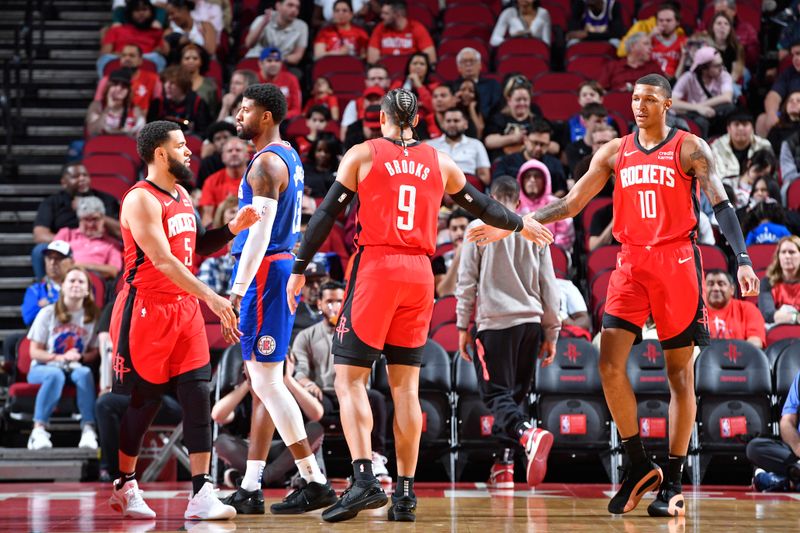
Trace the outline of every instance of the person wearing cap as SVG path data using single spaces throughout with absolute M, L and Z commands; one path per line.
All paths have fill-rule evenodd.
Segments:
M 157 73 L 152 71 L 141 68 L 144 60 L 142 50 L 137 44 L 126 44 L 122 49 L 119 55 L 120 63 L 120 68 L 127 68 L 131 73 L 131 103 L 140 109 L 146 115 L 151 98 L 162 98 L 163 85 Z M 99 81 L 93 100 L 97 102 L 103 102 L 110 76 L 106 75 Z
M 266 47 L 262 51 L 259 57 L 259 65 L 260 69 L 258 75 L 260 83 L 270 83 L 276 85 L 281 91 L 285 97 L 287 102 L 287 112 L 285 121 L 301 114 L 302 106 L 302 95 L 299 82 L 296 76 L 283 67 L 282 53 L 277 47 Z
M 383 0 L 380 15 L 382 20 L 372 31 L 367 52 L 367 63 L 376 64 L 382 56 L 411 54 L 415 52 L 421 52 L 427 55 L 431 64 L 435 64 L 437 60 L 435 47 L 428 30 L 419 22 L 407 17 L 407 4 L 405 0 Z
M 245 57 L 260 57 L 262 50 L 266 47 L 274 47 L 279 49 L 287 64 L 292 65 L 298 65 L 301 61 L 308 46 L 309 31 L 306 22 L 298 18 L 300 7 L 300 0 L 276 0 L 274 8 L 267 8 L 264 13 L 255 18 L 251 24 L 245 39 L 245 47 L 249 48 Z
M 21 307 L 22 317 L 26 326 L 30 326 L 38 313 L 45 306 L 56 302 L 66 273 L 72 265 L 72 253 L 68 243 L 61 240 L 54 240 L 48 244 L 44 253 L 45 277 L 40 281 L 35 282 L 26 289 Z
M 718 50 L 710 46 L 704 46 L 695 52 L 690 71 L 681 75 L 673 89 L 673 110 L 689 119 L 693 120 L 701 129 L 701 136 L 705 138 L 710 135 L 721 134 L 722 122 L 727 114 L 734 110 L 733 99 L 733 81 L 731 75 L 726 71 L 722 57 Z
M 299 332 L 317 323 L 325 317 L 318 307 L 318 302 L 320 298 L 320 287 L 326 282 L 330 280 L 327 264 L 323 255 L 319 253 L 309 265 L 306 272 L 307 278 L 307 282 L 302 292 L 302 299 L 298 305 L 294 325 L 292 331 L 293 340 Z
M 79 221 L 78 229 L 63 228 L 56 233 L 55 239 L 67 242 L 72 250 L 75 265 L 97 273 L 108 279 L 114 279 L 122 268 L 122 255 L 116 241 L 106 235 L 104 225 L 105 209 L 101 200 L 96 197 L 90 196 L 80 198 L 77 202 L 76 211 Z
M 101 101 L 93 101 L 89 106 L 85 120 L 86 130 L 89 136 L 104 134 L 125 134 L 133 136 L 144 126 L 144 115 L 141 109 L 132 103 L 131 71 L 123 67 L 110 73 Z
M 344 142 L 345 151 L 354 146 L 367 140 L 374 139 L 381 137 L 380 116 L 381 108 L 380 104 L 372 104 L 365 109 L 363 118 L 350 125 L 347 130 Z
M 771 146 L 768 140 L 755 134 L 753 117 L 747 110 L 738 109 L 731 112 L 726 118 L 727 133 L 716 139 L 711 145 L 711 150 L 715 157 L 717 174 L 722 178 L 741 176 L 741 169 L 745 168 L 747 162 L 757 150 L 765 149 L 772 152 Z
M 636 80 L 648 74 L 656 74 L 663 75 L 661 65 L 652 58 L 652 44 L 649 36 L 642 31 L 629 36 L 625 46 L 627 51 L 627 56 L 609 63 L 603 71 L 599 81 L 600 85 L 607 90 L 624 90 L 631 91 Z

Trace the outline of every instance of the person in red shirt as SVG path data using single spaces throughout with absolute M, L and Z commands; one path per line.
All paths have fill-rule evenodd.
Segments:
M 142 68 L 143 56 L 141 48 L 133 43 L 123 47 L 120 54 L 120 67 L 129 69 L 131 73 L 131 103 L 146 113 L 152 98 L 162 98 L 163 85 L 157 73 Z M 108 74 L 99 81 L 93 101 L 102 101 L 109 78 Z
M 651 34 L 652 58 L 659 63 L 665 75 L 669 78 L 674 78 L 676 70 L 680 61 L 682 50 L 687 37 L 683 31 L 678 31 L 680 27 L 680 11 L 674 4 L 663 4 L 656 13 L 656 26 Z
M 427 54 L 430 64 L 435 64 L 437 60 L 434 44 L 428 31 L 421 23 L 406 17 L 406 0 L 384 0 L 381 10 L 381 16 L 382 22 L 377 25 L 372 32 L 367 53 L 367 63 L 374 64 L 378 62 L 381 56 L 410 54 L 418 51 Z
M 648 74 L 663 74 L 660 64 L 652 59 L 652 46 L 650 38 L 643 32 L 638 32 L 630 36 L 626 42 L 627 56 L 612 62 L 607 65 L 598 81 L 607 90 L 631 91 L 637 79 Z
M 334 3 L 333 12 L 333 23 L 320 29 L 314 41 L 313 50 L 313 57 L 315 61 L 322 57 L 333 55 L 352 55 L 364 59 L 369 39 L 367 32 L 359 26 L 352 24 L 353 14 L 352 6 L 349 0 L 339 0 Z
M 260 83 L 270 83 L 278 86 L 285 97 L 287 102 L 287 112 L 285 121 L 301 114 L 302 104 L 302 96 L 299 83 L 297 77 L 287 70 L 283 69 L 282 55 L 279 49 L 274 47 L 267 47 L 261 52 L 259 62 L 260 69 L 258 75 Z
M 238 191 L 242 176 L 249 160 L 250 152 L 246 143 L 237 137 L 230 137 L 223 146 L 221 156 L 224 168 L 208 176 L 204 182 L 199 203 L 203 225 L 208 226 L 212 221 L 216 207 L 229 196 L 238 196 Z
M 708 305 L 708 325 L 711 338 L 720 339 L 733 339 L 746 340 L 758 348 L 762 348 L 766 345 L 765 328 L 765 322 L 757 306 L 750 302 L 733 298 L 734 294 L 734 281 L 730 273 L 720 269 L 708 270 L 705 277 L 706 293 L 706 301 Z
M 330 110 L 326 107 L 321 105 L 316 105 L 305 111 L 306 125 L 308 129 L 308 134 L 304 136 L 301 135 L 291 139 L 297 147 L 298 154 L 305 160 L 307 159 L 309 152 L 311 146 L 325 130 L 331 118 Z
M 135 0 L 126 4 L 126 20 L 131 22 L 112 27 L 103 35 L 100 53 L 97 63 L 98 77 L 102 78 L 106 64 L 118 58 L 123 48 L 129 44 L 136 44 L 143 53 L 145 58 L 153 62 L 160 72 L 166 65 L 165 57 L 169 52 L 169 47 L 163 38 L 164 30 L 153 26 L 154 12 L 149 0 Z

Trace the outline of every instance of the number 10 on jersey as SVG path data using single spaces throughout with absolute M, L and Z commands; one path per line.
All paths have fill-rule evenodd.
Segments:
M 641 218 L 655 219 L 657 217 L 656 202 L 656 195 L 654 190 L 647 190 L 645 191 L 638 191 L 639 200 L 641 211 Z
M 404 185 L 399 186 L 398 207 L 398 211 L 402 214 L 397 217 L 397 228 L 403 230 L 412 230 L 414 227 L 414 220 L 416 193 L 416 189 L 414 186 Z

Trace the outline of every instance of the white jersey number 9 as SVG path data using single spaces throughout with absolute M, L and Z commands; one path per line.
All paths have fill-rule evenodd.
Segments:
M 415 210 L 416 188 L 413 186 L 405 185 L 401 185 L 399 189 L 398 206 L 398 210 L 406 216 L 397 216 L 397 228 L 403 230 L 412 230 L 414 226 L 414 216 Z

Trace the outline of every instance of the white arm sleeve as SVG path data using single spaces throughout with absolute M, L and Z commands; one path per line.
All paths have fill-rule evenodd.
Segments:
M 249 233 L 240 257 L 235 280 L 231 289 L 231 293 L 243 296 L 249 287 L 261 263 L 269 244 L 273 225 L 277 212 L 277 200 L 261 196 L 254 196 L 252 200 L 253 207 L 257 210 L 261 217 L 259 221 L 249 228 Z

